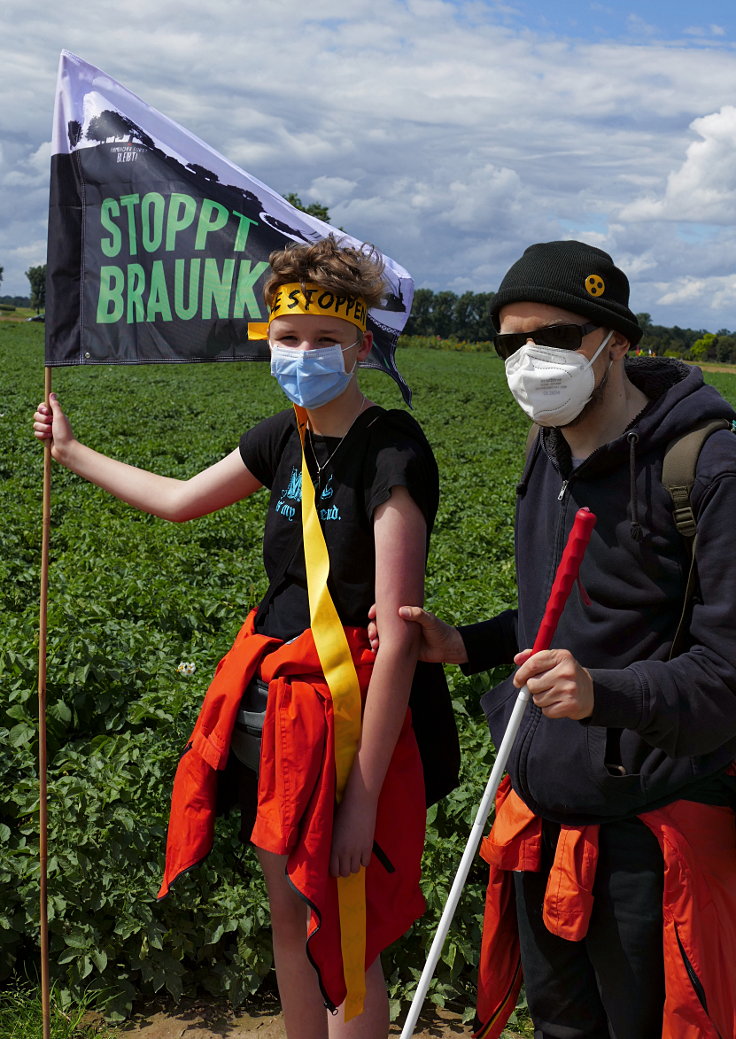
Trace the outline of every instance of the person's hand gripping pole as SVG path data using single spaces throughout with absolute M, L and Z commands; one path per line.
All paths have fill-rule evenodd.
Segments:
M 474 821 L 464 852 L 406 1020 L 400 1039 L 411 1039 L 414 1029 L 469 871 L 480 841 L 482 833 L 531 694 L 525 685 L 520 690 Z M 596 517 L 589 509 L 578 510 L 558 567 L 542 620 L 533 647 L 533 654 L 549 647 L 567 599 L 577 578 L 582 560 L 596 522 Z

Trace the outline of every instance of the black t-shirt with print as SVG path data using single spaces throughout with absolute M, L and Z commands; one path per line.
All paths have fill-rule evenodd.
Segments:
M 383 409 L 376 406 L 361 413 L 342 442 L 338 438 L 307 435 L 306 448 L 307 463 L 315 483 L 315 500 L 330 559 L 329 588 L 338 613 L 344 625 L 366 626 L 368 609 L 374 600 L 375 556 L 372 521 L 375 509 L 389 498 L 393 486 L 405 486 L 425 517 L 429 534 L 437 511 L 439 491 L 438 471 L 430 446 L 416 421 L 404 411 Z M 264 611 L 260 611 L 256 626 L 260 632 L 289 640 L 310 625 L 302 535 L 301 510 L 301 447 L 293 410 L 285 410 L 261 422 L 241 437 L 240 454 L 247 468 L 271 493 L 264 537 L 264 563 L 270 582 L 289 561 Z
M 345 438 L 307 437 L 306 452 L 308 466 L 315 482 L 315 499 L 330 558 L 329 589 L 341 620 L 346 625 L 365 627 L 367 612 L 374 599 L 375 557 L 372 520 L 375 509 L 389 498 L 393 486 L 405 486 L 425 517 L 428 537 L 434 523 L 439 497 L 438 469 L 431 449 L 416 421 L 405 412 L 371 407 L 358 417 Z M 264 562 L 271 586 L 257 615 L 256 626 L 260 632 L 287 640 L 302 632 L 310 625 L 302 536 L 301 511 L 301 449 L 294 413 L 290 408 L 264 421 L 242 436 L 239 449 L 246 467 L 271 493 L 264 537 Z M 441 664 L 417 663 L 410 699 L 412 720 L 422 758 L 427 804 L 433 804 L 457 785 L 460 765 L 459 743 L 448 685 Z

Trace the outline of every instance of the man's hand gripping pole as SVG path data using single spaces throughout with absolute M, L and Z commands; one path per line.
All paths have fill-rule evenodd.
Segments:
M 406 1020 L 400 1039 L 411 1039 L 422 1006 L 471 865 L 514 742 L 518 733 L 530 694 L 526 684 L 519 693 L 474 821 L 464 852 Z M 533 653 L 549 648 L 567 599 L 577 578 L 582 560 L 596 522 L 596 516 L 584 507 L 577 513 L 558 567 L 542 620 L 533 647 Z

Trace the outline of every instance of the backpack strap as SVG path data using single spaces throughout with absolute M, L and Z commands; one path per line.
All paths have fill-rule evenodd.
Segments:
M 695 480 L 697 461 L 704 442 L 711 434 L 721 429 L 736 429 L 730 420 L 724 418 L 707 421 L 670 442 L 664 454 L 661 481 L 673 500 L 673 517 L 677 529 L 689 544 L 690 561 L 681 614 L 669 657 L 677 656 L 683 638 L 692 600 L 696 591 L 697 581 L 695 551 L 697 536 L 696 521 L 690 498 L 692 487 Z
M 732 423 L 726 418 L 709 420 L 670 442 L 664 455 L 662 471 L 662 483 L 673 498 L 673 515 L 676 527 L 685 538 L 694 539 L 696 532 L 696 522 L 690 499 L 690 494 L 695 478 L 697 460 L 704 442 L 715 430 L 732 428 Z

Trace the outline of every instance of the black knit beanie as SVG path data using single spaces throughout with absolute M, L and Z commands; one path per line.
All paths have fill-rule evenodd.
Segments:
M 602 326 L 623 333 L 633 346 L 637 344 L 643 334 L 636 317 L 629 307 L 629 283 L 625 274 L 613 264 L 612 258 L 605 252 L 593 246 L 575 241 L 556 241 L 531 245 L 517 262 L 509 269 L 491 303 L 491 318 L 495 329 L 499 331 L 499 313 L 502 307 L 513 302 L 538 302 L 558 307 L 586 317 Z

